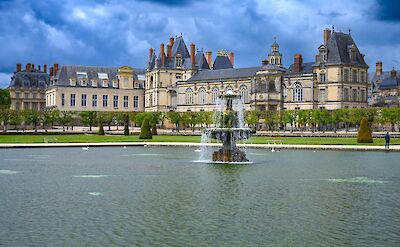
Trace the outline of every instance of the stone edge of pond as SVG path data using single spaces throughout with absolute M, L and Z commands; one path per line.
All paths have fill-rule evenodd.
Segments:
M 201 143 L 181 142 L 106 142 L 102 143 L 18 143 L 0 144 L 0 148 L 43 148 L 50 147 L 48 148 L 61 147 L 100 147 L 137 146 L 141 147 L 156 146 L 170 146 L 183 147 L 187 146 L 192 147 L 198 147 L 202 145 Z M 287 149 L 310 150 L 327 150 L 350 151 L 391 151 L 400 152 L 400 145 L 393 145 L 390 149 L 386 149 L 382 146 L 351 145 L 312 145 L 280 144 L 238 144 L 239 147 L 255 148 L 266 149 Z M 208 143 L 207 146 L 219 146 L 222 144 L 214 143 Z

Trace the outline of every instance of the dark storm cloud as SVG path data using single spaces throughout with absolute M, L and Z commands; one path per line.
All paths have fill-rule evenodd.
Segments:
M 379 3 L 379 7 L 377 10 L 377 15 L 379 19 L 387 21 L 400 21 L 400 1 L 396 0 L 379 0 L 378 3 Z

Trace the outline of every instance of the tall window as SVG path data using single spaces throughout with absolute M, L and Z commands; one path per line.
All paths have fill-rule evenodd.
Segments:
M 70 106 L 73 107 L 75 106 L 75 99 L 76 95 L 74 94 L 70 94 Z
M 354 70 L 352 72 L 352 82 L 357 82 L 357 72 L 358 71 Z
M 349 82 L 349 70 L 348 69 L 344 69 L 343 81 L 345 82 Z
M 176 67 L 182 67 L 182 57 L 179 53 L 178 55 L 176 55 L 175 59 Z
M 243 103 L 247 103 L 249 99 L 248 95 L 248 91 L 246 86 L 244 85 L 242 85 L 239 90 L 240 92 L 241 99 Z
M 216 87 L 215 86 L 212 90 L 212 103 L 214 104 L 216 103 L 218 98 L 220 94 L 219 89 Z
M 87 95 L 86 94 L 82 94 L 81 97 L 81 105 L 82 107 L 86 107 L 87 105 Z
M 134 108 L 138 108 L 139 102 L 138 103 L 139 99 L 139 98 L 140 97 L 135 95 L 133 100 L 133 104 Z
M 113 98 L 113 106 L 114 108 L 118 108 L 118 95 L 114 95 Z
M 231 92 L 232 94 L 233 92 L 233 88 L 231 86 L 227 86 L 225 89 L 225 93 Z
M 103 95 L 103 107 L 106 107 L 104 108 L 108 107 L 108 95 Z
M 97 95 L 92 95 L 92 107 L 97 107 L 97 99 L 98 101 Z
M 65 105 L 65 95 L 63 92 L 61 95 L 61 106 L 64 107 Z
M 358 101 L 357 93 L 357 89 L 352 89 L 352 100 L 354 101 Z
M 193 105 L 193 90 L 190 88 L 189 87 L 186 91 L 185 96 L 185 101 L 186 105 Z
M 365 74 L 364 70 L 363 72 L 362 70 L 360 73 L 360 82 L 363 83 L 366 81 Z
M 294 95 L 293 93 L 294 99 L 292 100 L 297 101 L 303 101 L 303 89 L 301 84 L 300 83 L 296 83 L 295 86 L 294 91 Z
M 325 90 L 326 89 L 320 89 L 320 100 L 321 102 L 325 102 L 326 101 Z
M 124 87 L 127 88 L 128 87 L 128 83 L 129 81 L 127 77 L 124 77 Z
M 128 101 L 129 103 L 129 97 L 128 96 L 124 96 L 123 101 L 124 108 L 128 108 L 129 104 Z
M 326 82 L 326 74 L 325 73 L 321 73 L 320 76 L 320 82 Z
M 151 93 L 149 96 L 149 106 L 153 106 L 153 96 Z
M 343 94 L 344 100 L 345 101 L 349 101 L 349 89 L 348 88 L 344 88 L 344 93 L 343 91 L 344 96 Z
M 199 89 L 198 98 L 199 96 L 198 100 L 199 105 L 204 105 L 206 102 L 206 91 L 203 87 Z
M 270 81 L 268 85 L 269 89 L 269 92 L 276 92 L 275 82 L 274 81 Z

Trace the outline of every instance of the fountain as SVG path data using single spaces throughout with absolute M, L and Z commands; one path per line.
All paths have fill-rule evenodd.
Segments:
M 248 128 L 244 127 L 243 106 L 239 95 L 234 95 L 232 91 L 229 91 L 225 94 L 220 96 L 216 106 L 218 106 L 214 116 L 214 120 L 215 124 L 214 127 L 203 130 L 202 135 L 202 141 L 201 160 L 205 160 L 205 155 L 208 154 L 207 145 L 213 139 L 221 141 L 223 145 L 220 149 L 212 153 L 212 163 L 234 163 L 243 164 L 250 163 L 246 156 L 245 152 L 240 150 L 239 149 L 236 144 L 238 140 L 248 140 L 252 131 Z

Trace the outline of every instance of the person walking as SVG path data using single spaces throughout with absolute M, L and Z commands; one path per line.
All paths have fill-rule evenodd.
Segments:
M 389 133 L 387 132 L 385 135 L 385 148 L 388 149 L 389 149 L 390 137 Z

